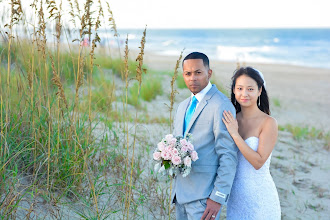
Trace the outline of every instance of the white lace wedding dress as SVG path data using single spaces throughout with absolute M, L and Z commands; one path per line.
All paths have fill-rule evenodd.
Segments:
M 277 191 L 269 170 L 271 154 L 263 166 L 257 171 L 245 158 L 239 151 L 238 156 L 238 165 L 236 174 L 227 206 L 227 220 L 281 220 L 281 212 L 279 199 Z M 244 141 L 255 151 L 257 152 L 259 140 L 257 137 L 250 137 Z

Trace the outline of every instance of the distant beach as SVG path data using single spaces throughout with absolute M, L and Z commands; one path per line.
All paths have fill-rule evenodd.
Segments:
M 146 47 L 146 51 L 152 52 L 159 55 L 174 56 L 178 56 L 184 48 L 186 53 L 194 51 L 202 51 L 207 54 L 211 59 L 219 61 L 238 61 L 253 63 L 263 63 L 282 64 L 301 65 L 311 67 L 330 69 L 330 29 L 147 29 Z M 120 35 L 120 44 L 123 45 L 127 36 L 128 36 L 130 48 L 138 48 L 143 30 L 133 29 L 122 29 L 118 31 Z M 101 44 L 109 44 L 113 46 L 117 46 L 117 42 L 106 37 L 110 36 L 100 30 L 100 35 L 102 40 Z

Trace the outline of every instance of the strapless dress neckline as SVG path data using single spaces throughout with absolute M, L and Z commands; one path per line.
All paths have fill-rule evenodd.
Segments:
M 251 136 L 247 138 L 243 141 L 247 141 L 249 139 L 254 138 L 259 139 L 259 138 L 255 136 Z

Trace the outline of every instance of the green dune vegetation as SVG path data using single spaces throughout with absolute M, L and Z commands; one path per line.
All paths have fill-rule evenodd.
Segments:
M 1 133 L 0 168 L 0 211 L 1 219 L 40 218 L 69 219 L 69 216 L 86 219 L 105 219 L 109 218 L 136 219 L 147 215 L 165 216 L 173 210 L 168 210 L 167 185 L 161 189 L 155 183 L 155 177 L 141 178 L 144 172 L 150 172 L 142 155 L 133 152 L 140 141 L 136 135 L 137 123 L 142 120 L 148 122 L 149 118 L 139 119 L 136 112 L 142 111 L 141 100 L 150 101 L 163 93 L 161 82 L 162 73 L 158 72 L 149 73 L 143 61 L 146 30 L 141 35 L 141 45 L 136 59 L 130 58 L 127 40 L 124 57 L 120 56 L 120 48 L 101 47 L 98 32 L 101 27 L 111 27 L 107 36 L 117 39 L 118 35 L 114 19 L 109 4 L 102 1 L 86 1 L 83 6 L 76 1 L 66 1 L 72 7 L 68 15 L 62 13 L 62 1 L 59 5 L 54 1 L 33 1 L 30 6 L 23 7 L 20 1 L 12 1 L 0 3 L 8 8 L 8 17 L 3 17 L 2 22 L 0 52 L 1 63 L 0 68 L 0 84 L 1 111 L 0 122 Z M 160 210 L 149 210 L 150 206 L 144 202 L 151 197 L 158 206 Z M 119 90 L 114 79 L 118 77 L 124 84 L 122 91 L 116 94 Z M 87 48 L 82 43 L 86 37 L 93 39 Z M 70 43 L 66 36 L 76 34 L 76 40 Z M 75 27 L 67 27 L 65 19 L 71 20 Z M 121 110 L 114 109 L 113 102 L 120 103 Z M 158 123 L 170 123 L 169 119 L 158 119 Z M 151 151 L 150 146 L 145 146 L 144 154 Z M 67 212 L 58 208 L 63 206 L 68 207 Z M 135 110 L 128 112 L 128 106 L 132 106 Z

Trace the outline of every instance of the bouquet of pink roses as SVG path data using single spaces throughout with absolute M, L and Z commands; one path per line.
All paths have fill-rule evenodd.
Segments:
M 191 169 L 191 165 L 192 161 L 196 161 L 198 159 L 198 155 L 193 146 L 189 140 L 191 134 L 188 134 L 186 138 L 180 137 L 182 136 L 175 137 L 171 134 L 167 134 L 163 140 L 158 143 L 154 153 L 153 154 L 153 158 L 156 162 L 154 169 L 157 172 L 174 176 L 180 173 L 185 177 L 190 173 Z

